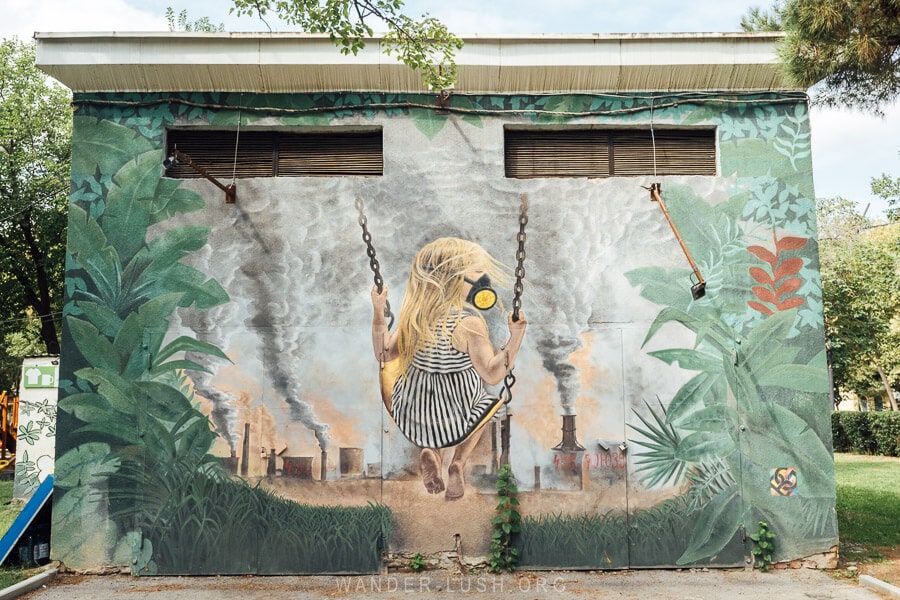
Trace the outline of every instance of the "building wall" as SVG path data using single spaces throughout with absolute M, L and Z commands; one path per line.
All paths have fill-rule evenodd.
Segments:
M 519 484 L 524 525 L 519 543 L 526 566 L 590 568 L 743 564 L 760 519 L 778 536 L 777 559 L 797 558 L 828 550 L 838 540 L 806 98 L 781 95 L 455 96 L 449 114 L 434 110 L 432 97 L 370 94 L 268 94 L 76 95 L 64 353 L 62 358 L 53 553 L 70 565 L 133 564 L 135 573 L 323 572 L 379 570 L 381 551 L 437 552 L 462 541 L 469 555 L 487 554 L 501 434 L 496 420 L 487 427 L 466 466 L 465 496 L 454 501 L 421 485 L 418 448 L 406 440 L 382 405 L 371 341 L 371 276 L 355 202 L 361 198 L 392 304 L 398 310 L 412 259 L 424 244 L 443 235 L 473 240 L 506 265 L 514 266 L 520 196 L 529 197 L 523 310 L 529 322 L 510 403 L 510 462 Z M 165 129 L 176 126 L 233 127 L 383 127 L 384 176 L 238 179 L 236 204 L 225 205 L 222 192 L 206 181 L 161 178 Z M 509 180 L 504 176 L 503 126 L 592 124 L 647 128 L 651 126 L 716 127 L 719 176 Z M 685 257 L 646 185 L 658 181 L 674 222 L 708 282 L 707 296 L 693 302 Z M 571 415 L 582 450 L 559 450 L 563 415 Z M 486 316 L 495 346 L 506 342 L 505 313 L 493 309 Z M 351 540 L 335 535 L 330 523 L 352 523 Z

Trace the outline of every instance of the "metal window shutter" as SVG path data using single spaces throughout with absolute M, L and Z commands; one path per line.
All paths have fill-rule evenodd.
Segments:
M 506 176 L 512 178 L 557 177 L 596 177 L 662 175 L 716 175 L 715 130 L 692 131 L 663 129 L 654 132 L 656 157 L 654 171 L 654 140 L 649 131 L 584 129 L 565 130 L 506 130 L 505 135 L 505 154 Z
M 581 129 L 567 131 L 509 130 L 505 131 L 505 154 L 506 176 L 512 178 L 563 177 L 605 177 L 609 175 L 608 133 L 600 131 Z
M 331 176 L 342 175 L 375 176 L 383 174 L 382 131 L 356 133 L 323 133 L 319 134 L 285 135 L 280 136 L 277 163 L 277 176 Z
M 669 130 L 657 130 L 652 137 L 649 131 L 632 133 L 618 132 L 613 136 L 613 176 L 678 175 L 716 175 L 715 146 L 714 130 L 707 130 L 692 132 Z M 654 137 L 655 139 L 655 166 L 654 163 Z
M 335 133 L 305 133 L 258 131 L 233 131 L 190 129 L 173 129 L 168 132 L 167 145 L 169 151 L 175 148 L 189 155 L 194 162 L 214 177 L 221 179 L 285 176 L 383 175 L 382 131 Z M 174 178 L 195 178 L 202 176 L 186 165 L 177 165 L 167 170 L 166 176 Z

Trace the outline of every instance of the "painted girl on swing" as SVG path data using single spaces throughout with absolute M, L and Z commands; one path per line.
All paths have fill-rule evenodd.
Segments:
M 382 365 L 382 392 L 386 407 L 405 436 L 420 449 L 420 469 L 425 489 L 433 495 L 444 491 L 446 500 L 456 500 L 464 495 L 466 461 L 480 438 L 483 427 L 503 404 L 500 399 L 488 393 L 485 386 L 499 384 L 512 368 L 523 339 L 527 322 L 520 311 L 518 321 L 508 315 L 509 341 L 498 351 L 490 341 L 486 322 L 476 309 L 487 310 L 495 304 L 496 296 L 491 287 L 491 279 L 502 281 L 506 278 L 497 262 L 476 243 L 458 238 L 440 238 L 421 248 L 412 265 L 396 331 L 390 334 L 385 317 L 388 289 L 375 286 L 371 293 L 374 312 L 372 329 L 374 354 Z M 443 477 L 443 460 L 440 449 L 454 448 L 445 481 Z

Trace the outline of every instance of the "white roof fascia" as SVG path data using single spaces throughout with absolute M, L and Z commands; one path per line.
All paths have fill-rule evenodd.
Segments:
M 343 55 L 325 35 L 286 33 L 192 33 L 178 32 L 112 33 L 37 33 L 37 66 L 76 92 L 167 92 L 190 91 L 304 92 L 333 91 L 427 92 L 418 74 L 381 52 L 381 37 L 370 38 L 357 55 Z M 579 93 L 646 91 L 804 91 L 788 85 L 777 64 L 776 45 L 782 33 L 702 33 L 692 34 L 464 35 L 465 46 L 457 56 L 459 74 L 456 93 Z

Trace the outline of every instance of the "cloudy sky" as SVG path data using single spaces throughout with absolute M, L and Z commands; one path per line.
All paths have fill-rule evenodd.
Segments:
M 407 13 L 417 16 L 425 11 L 441 19 L 456 33 L 607 33 L 634 32 L 715 32 L 738 31 L 741 17 L 755 0 L 688 0 L 678 3 L 664 0 L 556 0 L 550 13 L 545 0 L 454 0 L 448 3 L 429 0 L 407 0 Z M 871 216 L 882 216 L 886 204 L 871 194 L 869 180 L 884 173 L 900 177 L 900 103 L 896 103 L 882 118 L 851 111 L 814 108 L 811 114 L 815 186 L 818 197 L 842 196 L 853 200 Z M 191 20 L 207 15 L 215 22 L 222 22 L 228 31 L 264 31 L 268 28 L 260 20 L 247 18 L 238 19 L 228 15 L 230 0 L 96 0 L 0 0 L 0 37 L 15 35 L 28 40 L 34 32 L 117 31 L 167 31 L 165 9 L 170 6 L 177 12 L 186 9 Z M 288 26 L 269 19 L 268 25 L 274 31 L 290 31 Z

